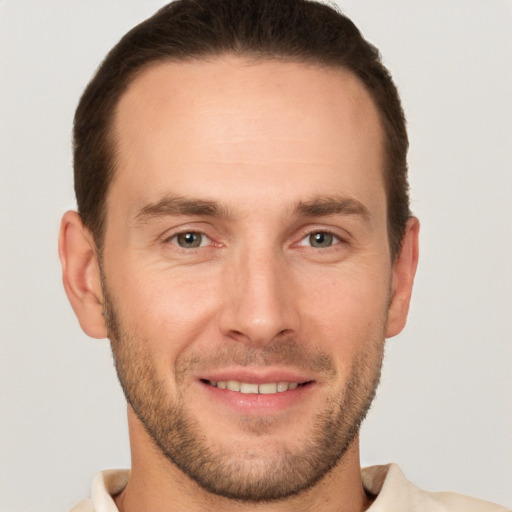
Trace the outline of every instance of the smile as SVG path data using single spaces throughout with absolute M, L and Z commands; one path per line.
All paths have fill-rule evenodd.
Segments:
M 271 394 L 280 393 L 293 390 L 308 383 L 289 382 L 283 381 L 284 382 L 264 383 L 260 384 L 243 382 L 234 380 L 222 381 L 214 381 L 208 380 L 204 381 L 214 387 L 215 387 L 245 394 Z

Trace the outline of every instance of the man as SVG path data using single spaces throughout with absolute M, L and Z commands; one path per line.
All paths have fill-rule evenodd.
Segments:
M 110 338 L 118 375 L 127 399 L 132 458 L 131 472 L 102 472 L 93 483 L 93 495 L 73 510 L 294 510 L 504 510 L 499 507 L 451 494 L 427 494 L 407 482 L 396 465 L 360 470 L 358 432 L 378 386 L 385 339 L 399 333 L 405 324 L 418 256 L 418 221 L 410 214 L 406 168 L 407 136 L 398 94 L 375 49 L 365 41 L 349 20 L 323 4 L 292 0 L 185 0 L 169 5 L 127 34 L 111 51 L 83 95 L 75 116 L 75 186 L 79 211 L 65 213 L 61 226 L 60 249 L 65 290 L 86 334 Z

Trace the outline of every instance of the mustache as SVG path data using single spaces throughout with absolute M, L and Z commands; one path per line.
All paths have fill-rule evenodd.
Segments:
M 321 350 L 307 347 L 292 338 L 273 340 L 265 347 L 258 347 L 238 342 L 227 343 L 213 348 L 209 346 L 196 347 L 193 354 L 184 354 L 176 360 L 176 376 L 199 371 L 209 371 L 230 366 L 253 367 L 261 367 L 282 366 L 309 372 L 319 373 L 326 377 L 334 378 L 337 374 L 336 366 L 331 355 Z

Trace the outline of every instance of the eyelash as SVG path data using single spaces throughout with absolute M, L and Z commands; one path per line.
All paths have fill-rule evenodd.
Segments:
M 306 247 L 314 249 L 328 250 L 346 241 L 339 235 L 328 229 L 314 229 L 304 233 L 298 242 L 293 245 L 301 247 Z M 315 235 L 321 235 L 329 237 L 333 237 L 329 246 L 323 247 L 314 247 L 311 243 L 311 238 Z M 309 244 L 302 243 L 309 238 Z
M 342 237 L 330 230 L 326 229 L 318 229 L 304 232 L 298 242 L 296 242 L 291 246 L 306 247 L 316 249 L 327 250 L 345 241 Z M 174 245 L 178 248 L 188 251 L 194 249 L 204 248 L 210 246 L 220 246 L 223 244 L 217 244 L 213 243 L 210 237 L 204 233 L 198 230 L 184 230 L 165 238 L 164 243 L 169 243 Z M 178 237 L 187 235 L 193 235 L 201 237 L 199 245 L 190 247 L 184 247 L 178 243 Z M 330 244 L 324 247 L 316 247 L 311 244 L 311 237 L 316 235 L 322 235 L 328 237 Z M 302 243 L 307 239 L 309 239 L 309 244 Z
M 168 243 L 172 244 L 176 246 L 180 249 L 188 250 L 192 249 L 196 249 L 205 247 L 207 245 L 203 245 L 204 239 L 208 241 L 212 242 L 210 238 L 204 233 L 200 231 L 194 230 L 185 230 L 174 234 L 164 239 L 164 243 Z M 194 235 L 202 237 L 200 244 L 196 247 L 189 247 L 189 248 L 179 245 L 178 241 L 178 237 L 187 235 Z

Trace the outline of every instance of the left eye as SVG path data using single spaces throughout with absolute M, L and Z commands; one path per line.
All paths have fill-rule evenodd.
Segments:
M 301 240 L 300 245 L 303 246 L 309 246 L 315 248 L 328 248 L 341 240 L 332 233 L 321 231 L 311 233 L 303 239 Z
M 184 232 L 176 235 L 171 238 L 170 241 L 172 243 L 186 249 L 191 249 L 200 247 L 205 246 L 208 242 L 208 238 L 204 234 L 196 232 Z

